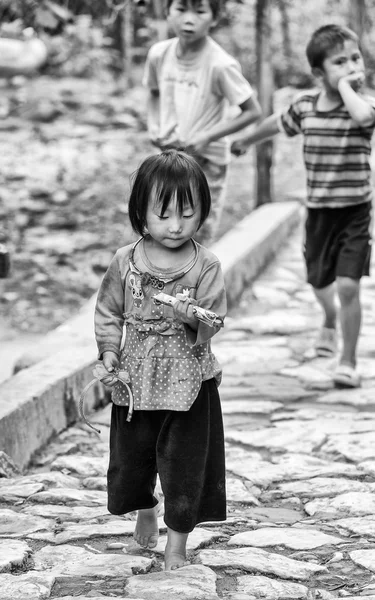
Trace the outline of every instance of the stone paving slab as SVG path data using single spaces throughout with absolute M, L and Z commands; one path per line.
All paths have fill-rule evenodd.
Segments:
M 129 578 L 126 588 L 126 592 L 134 596 L 138 596 L 144 600 L 160 600 L 160 598 L 174 598 L 184 600 L 220 600 L 216 592 L 216 574 L 212 570 L 201 565 L 193 565 L 184 567 L 176 571 L 160 573 L 156 572 L 146 576 L 139 576 Z
M 93 523 L 81 525 L 68 525 L 60 532 L 53 531 L 32 533 L 26 536 L 30 539 L 44 541 L 58 545 L 82 539 L 89 540 L 92 538 L 109 538 L 115 536 L 124 536 L 133 535 L 136 524 L 132 521 L 125 521 L 114 520 L 106 523 Z
M 270 600 L 303 600 L 307 599 L 308 589 L 306 586 L 296 583 L 279 581 L 263 576 L 252 576 L 247 575 L 238 577 L 238 590 L 247 594 L 247 598 L 253 597 L 258 598 L 266 597 Z
M 16 576 L 11 574 L 0 575 L 0 600 L 44 600 L 50 597 L 51 592 L 55 582 L 55 578 L 53 575 L 43 574 L 35 574 L 31 572 L 25 574 L 21 574 Z
M 275 260 L 243 294 L 237 306 L 231 310 L 223 333 L 214 339 L 214 350 L 223 362 L 224 374 L 221 390 L 225 426 L 228 503 L 228 519 L 224 522 L 201 523 L 189 537 L 187 557 L 191 564 L 173 573 L 164 573 L 165 522 L 159 517 L 160 540 L 154 552 L 140 548 L 132 539 L 136 516 L 134 512 L 123 518 L 107 514 L 105 470 L 108 458 L 109 406 L 100 409 L 93 417 L 103 431 L 100 438 L 79 422 L 61 433 L 39 453 L 23 476 L 3 460 L 5 477 L 0 478 L 0 600 L 58 598 L 150 600 L 204 599 L 209 600 L 319 600 L 375 598 L 375 460 L 373 439 L 375 419 L 374 325 L 372 316 L 375 297 L 375 284 L 369 278 L 363 286 L 364 327 L 359 346 L 359 363 L 364 376 L 363 387 L 357 390 L 334 389 L 331 378 L 333 362 L 316 358 L 310 349 L 320 323 L 319 309 L 302 277 L 301 232 L 297 230 Z
M 107 554 L 95 554 L 83 548 L 71 545 L 63 545 L 57 548 L 50 546 L 46 546 L 39 551 L 35 553 L 34 569 L 45 573 L 51 572 L 56 578 L 79 577 L 94 578 L 98 576 L 103 577 L 123 578 L 130 577 L 134 572 L 141 573 L 145 573 L 149 571 L 154 563 L 154 559 L 141 556 L 120 554 L 119 555 Z
M 199 553 L 199 560 L 205 565 L 218 568 L 222 567 L 226 568 L 233 567 L 254 573 L 264 573 L 276 576 L 282 578 L 289 578 L 293 580 L 305 580 L 320 572 L 326 571 L 326 567 L 306 562 L 294 560 L 276 553 L 267 552 L 257 548 L 237 548 L 239 549 L 217 550 L 204 550 Z
M 113 600 L 113 596 L 102 596 L 104 595 L 96 596 L 84 596 L 81 595 L 77 596 L 66 596 L 60 597 L 60 600 Z M 116 597 L 120 600 L 143 600 L 140 598 L 133 598 L 122 596 L 118 596 Z
M 0 538 L 9 538 L 24 537 L 37 531 L 45 530 L 50 530 L 55 523 L 49 519 L 32 515 L 25 515 L 10 509 L 0 509 Z
M 249 531 L 236 534 L 229 539 L 228 546 L 242 546 L 267 547 L 284 546 L 295 550 L 310 549 L 329 544 L 337 545 L 343 543 L 342 539 L 324 533 L 318 530 L 300 527 L 289 528 L 265 527 L 255 531 Z

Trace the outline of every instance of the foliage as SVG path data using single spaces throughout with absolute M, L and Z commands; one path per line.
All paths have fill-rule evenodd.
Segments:
M 303 87 L 313 85 L 313 80 L 305 54 L 305 49 L 307 41 L 314 30 L 322 25 L 333 22 L 343 25 L 348 25 L 348 14 L 349 0 L 306 0 L 302 3 L 298 0 L 274 0 L 272 12 L 272 26 L 271 51 L 276 87 L 280 88 L 288 85 Z M 255 6 L 256 0 L 244 0 L 240 5 L 234 0 L 228 0 L 226 7 L 230 27 L 220 28 L 215 35 L 218 40 L 228 51 L 236 56 L 240 62 L 244 72 L 250 81 L 255 81 Z M 369 49 L 373 48 L 375 43 L 375 31 L 371 24 L 375 22 L 375 0 L 367 0 L 367 29 L 363 36 L 363 46 Z M 281 5 L 284 5 L 288 21 L 290 41 L 290 53 L 288 51 L 283 34 Z M 370 51 L 366 54 L 369 84 L 375 83 L 375 59 Z
M 72 24 L 67 26 L 62 34 L 50 37 L 48 44 L 49 55 L 48 60 L 48 74 L 56 76 L 97 77 L 106 70 L 113 73 L 121 71 L 121 59 L 119 54 L 112 46 L 112 40 L 106 38 L 102 28 L 94 24 L 90 15 L 79 15 Z
M 124 52 L 122 34 L 124 2 L 133 2 L 134 45 L 139 49 L 133 53 L 142 61 L 148 48 L 157 38 L 157 30 L 154 26 L 156 12 L 160 15 L 162 0 L 0 0 L 0 23 L 20 19 L 25 27 L 32 27 L 40 34 L 53 34 L 49 44 L 51 50 L 49 65 L 56 73 L 60 68 L 61 72 L 88 76 L 94 74 L 99 67 L 109 68 L 116 73 L 120 71 Z M 306 42 L 314 29 L 329 22 L 350 25 L 350 15 L 355 8 L 356 0 L 306 0 L 302 3 L 298 0 L 273 0 L 271 29 L 273 33 L 270 41 L 275 84 L 277 88 L 288 85 L 303 87 L 313 85 L 313 80 L 305 55 Z M 238 58 L 249 81 L 255 82 L 255 0 L 226 0 L 221 22 L 212 34 L 229 52 Z M 362 39 L 368 72 L 368 83 L 375 86 L 375 57 L 371 51 L 375 43 L 375 29 L 371 26 L 375 21 L 375 0 L 366 0 L 367 17 Z
M 101 19 L 106 18 L 116 11 L 117 5 L 115 1 L 109 0 L 21 0 L 0 0 L 0 20 L 11 20 L 19 18 L 23 19 L 24 27 L 33 27 L 36 29 L 44 28 L 54 30 L 57 26 L 59 21 L 64 21 L 69 20 L 71 16 L 76 15 L 85 14 L 89 15 L 94 19 Z

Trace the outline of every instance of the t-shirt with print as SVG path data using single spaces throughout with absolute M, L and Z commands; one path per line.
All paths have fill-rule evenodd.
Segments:
M 374 121 L 369 127 L 362 127 L 353 120 L 344 103 L 329 111 L 318 111 L 317 106 L 320 90 L 300 95 L 279 118 L 279 126 L 289 137 L 302 133 L 303 137 L 303 154 L 307 177 L 307 207 L 312 208 L 340 208 L 372 201 L 371 169 L 370 165 L 371 139 L 375 125 L 375 110 Z M 375 108 L 375 98 L 365 96 L 366 100 Z
M 123 247 L 117 251 L 105 275 L 99 291 L 95 313 L 95 330 L 100 359 L 104 352 L 109 350 L 117 353 L 120 359 L 120 368 L 127 373 L 128 381 L 134 397 L 134 410 L 158 410 L 165 409 L 185 411 L 190 408 L 197 396 L 203 381 L 213 378 L 220 384 L 221 369 L 211 349 L 210 339 L 219 330 L 219 326 L 212 327 L 200 321 L 196 331 L 174 318 L 173 309 L 169 306 L 154 303 L 153 297 L 159 290 L 158 281 L 164 281 L 163 292 L 174 296 L 178 293 L 186 293 L 198 305 L 217 314 L 223 319 L 226 313 L 226 296 L 220 263 L 216 256 L 195 241 L 192 246 L 192 252 L 186 264 L 168 269 L 161 269 L 152 264 L 145 253 L 142 238 L 135 244 Z M 112 393 L 113 403 L 120 405 L 130 405 L 127 387 L 118 381 Z M 125 343 L 121 350 L 121 343 L 125 325 Z
M 207 37 L 207 42 L 200 55 L 192 60 L 181 59 L 177 57 L 178 37 L 156 43 L 151 48 L 147 57 L 144 75 L 144 83 L 150 90 L 159 91 L 160 105 L 160 126 L 159 137 L 163 144 L 173 144 L 183 148 L 191 134 L 210 129 L 223 120 L 228 104 L 238 106 L 250 98 L 254 92 L 242 73 L 239 63 L 211 38 Z M 223 138 L 209 144 L 201 153 L 203 157 L 219 165 L 228 164 L 230 160 L 229 138 Z

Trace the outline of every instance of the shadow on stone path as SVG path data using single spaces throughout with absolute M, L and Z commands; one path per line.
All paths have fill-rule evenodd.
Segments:
M 0 479 L 0 600 L 58 598 L 152 600 L 218 600 L 252 600 L 329 599 L 338 597 L 375 599 L 375 375 L 372 363 L 375 355 L 375 280 L 363 280 L 364 325 L 359 350 L 359 368 L 364 379 L 361 390 L 335 390 L 330 379 L 334 361 L 315 358 L 309 352 L 321 320 L 317 305 L 305 281 L 299 230 L 263 275 L 245 292 L 239 306 L 228 317 L 224 332 L 214 341 L 214 350 L 225 369 L 221 393 L 226 432 L 228 516 L 226 523 L 203 523 L 189 536 L 188 549 L 192 565 L 168 574 L 162 571 L 166 528 L 160 515 L 161 540 L 155 552 L 142 550 L 131 541 L 136 516 L 114 517 L 106 512 L 105 474 L 107 462 L 109 407 L 94 416 L 102 431 L 100 439 L 79 423 L 63 433 L 43 451 L 25 476 Z

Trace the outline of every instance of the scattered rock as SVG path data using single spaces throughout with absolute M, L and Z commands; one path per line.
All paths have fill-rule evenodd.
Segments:
M 13 461 L 4 451 L 0 450 L 0 478 L 8 478 L 13 477 L 19 474 L 19 469 Z
M 12 540 L 4 540 L 0 539 L 0 572 L 10 571 L 14 567 L 22 566 L 30 555 L 32 551 L 28 544 L 24 541 Z M 1 586 L 1 579 L 0 584 Z

